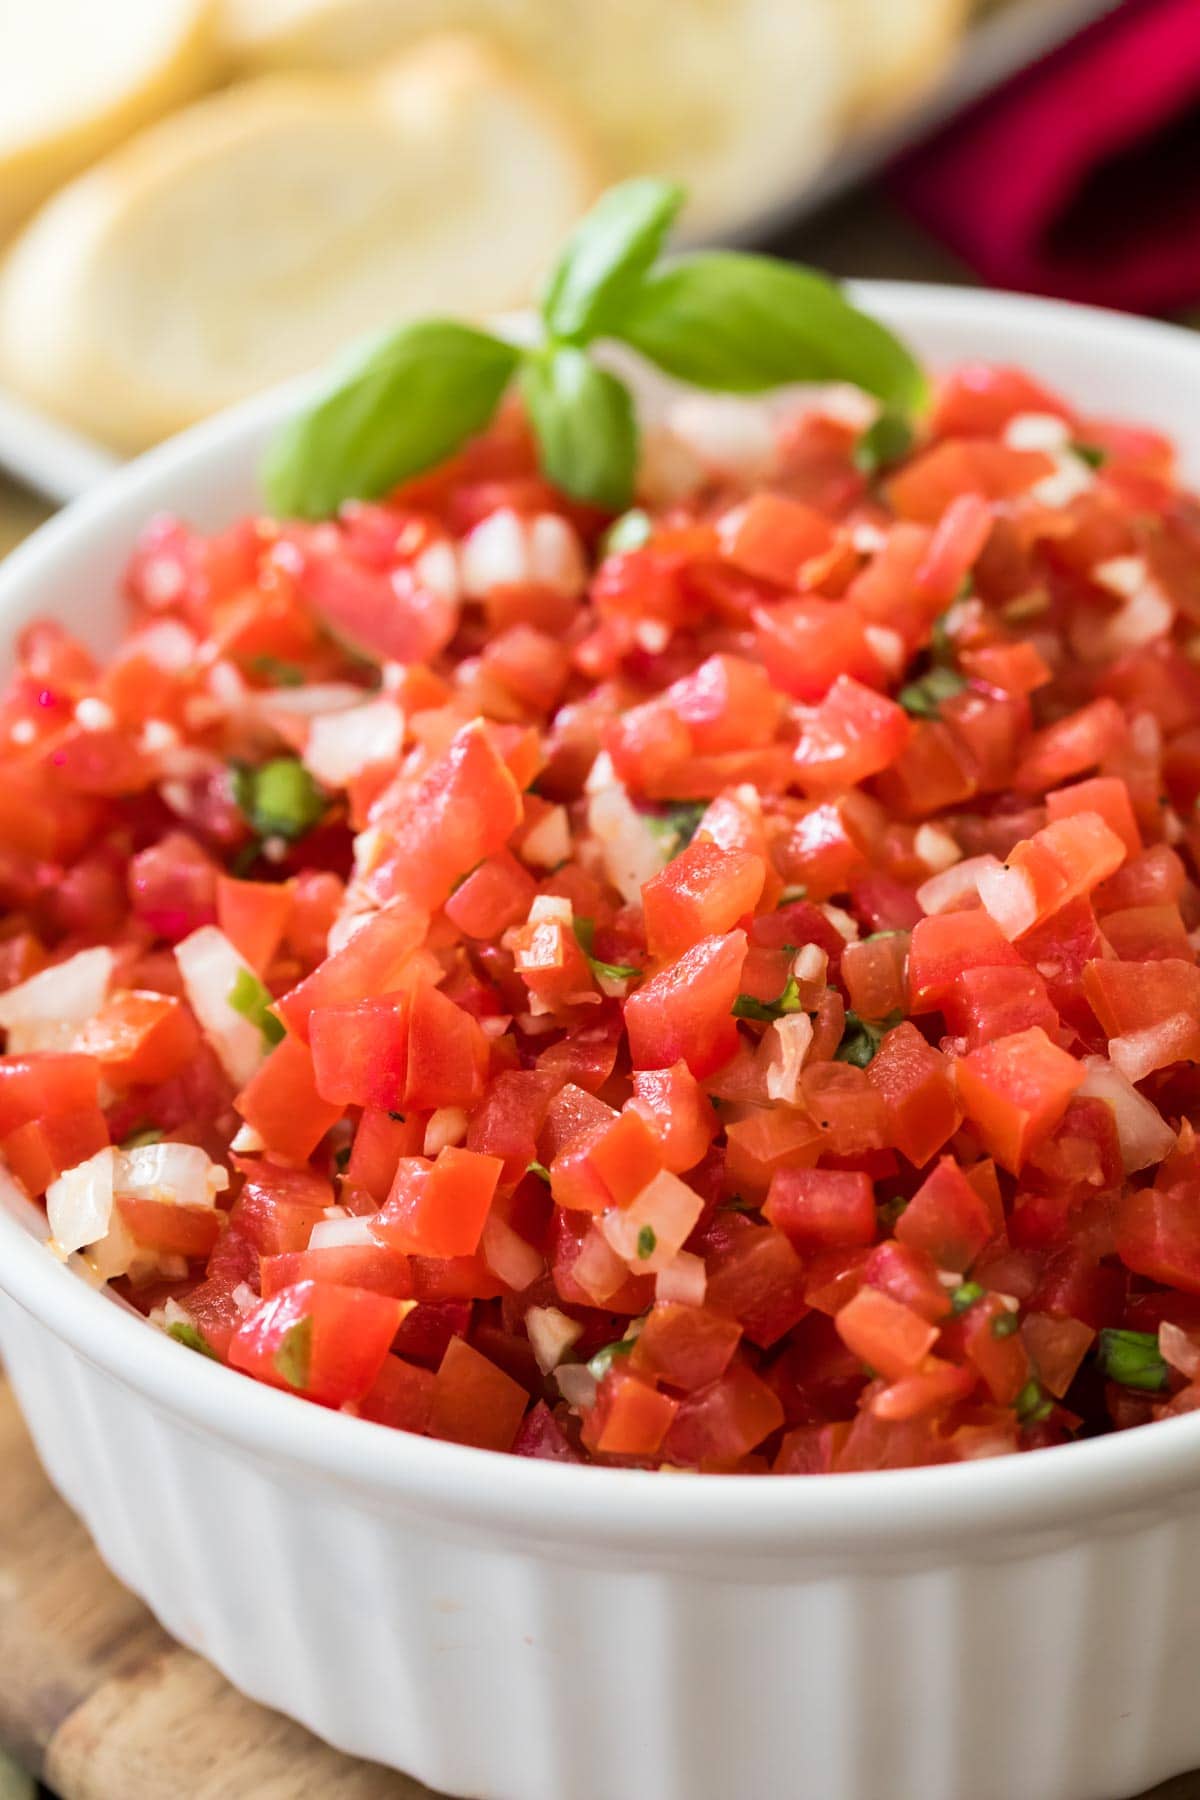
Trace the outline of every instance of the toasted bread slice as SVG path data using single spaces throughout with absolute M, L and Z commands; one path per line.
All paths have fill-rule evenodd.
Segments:
M 793 194 L 831 151 L 847 97 L 846 53 L 852 42 L 837 24 L 845 0 L 223 0 L 227 48 L 234 59 L 252 67 L 325 67 L 358 64 L 412 39 L 437 21 L 469 25 L 522 56 L 591 124 L 612 177 L 649 172 L 679 176 L 692 188 L 688 224 L 693 234 L 714 233 Z
M 206 99 L 140 136 L 53 199 L 18 240 L 0 280 L 0 378 L 86 430 L 122 448 L 134 449 L 288 374 L 316 365 L 351 338 L 433 310 L 477 315 L 522 302 L 600 183 L 576 133 L 494 54 L 464 40 L 440 40 L 368 78 L 272 76 Z
M 946 67 L 962 35 L 971 7 L 971 0 L 840 0 L 840 14 L 854 81 L 849 113 L 858 120 L 871 123 L 882 122 L 898 113 L 932 87 Z
M 217 55 L 213 0 L 0 0 L 0 236 L 6 235 L 57 186 L 146 123 L 201 92 L 215 77 Z

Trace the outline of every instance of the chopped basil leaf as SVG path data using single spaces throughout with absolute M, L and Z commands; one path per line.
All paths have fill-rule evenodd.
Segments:
M 637 1240 L 637 1254 L 639 1259 L 645 1260 L 654 1254 L 657 1246 L 657 1238 L 655 1230 L 650 1224 L 641 1227 Z
M 551 1179 L 549 1170 L 542 1162 L 534 1160 L 527 1163 L 526 1172 L 537 1176 L 548 1185 Z
M 258 1027 L 266 1043 L 272 1047 L 280 1043 L 287 1033 L 283 1022 L 270 1010 L 274 999 L 263 983 L 248 969 L 239 969 L 234 983 L 227 996 L 227 1003 L 243 1017 Z
M 298 666 L 269 655 L 257 655 L 248 660 L 247 667 L 252 673 L 256 674 L 280 687 L 297 687 L 303 685 L 306 679 L 304 670 Z
M 952 1310 L 957 1316 L 962 1314 L 984 1297 L 985 1290 L 977 1282 L 965 1282 L 950 1294 Z
M 311 1362 L 313 1329 L 312 1317 L 304 1317 L 286 1331 L 272 1359 L 275 1370 L 293 1388 L 303 1392 L 308 1386 Z
M 120 1149 L 126 1151 L 155 1144 L 164 1140 L 165 1134 L 163 1130 L 155 1127 L 143 1127 L 134 1131 L 121 1142 Z
M 941 703 L 962 691 L 967 685 L 966 679 L 955 670 L 936 666 L 925 675 L 902 688 L 897 697 L 900 704 L 911 716 L 932 719 L 938 716 Z
M 573 922 L 576 938 L 594 975 L 602 979 L 623 980 L 639 977 L 644 972 L 637 965 L 609 963 L 597 958 L 592 954 L 595 932 L 595 922 L 586 917 L 576 917 Z
M 733 1017 L 765 1022 L 773 1022 L 787 1015 L 799 1013 L 802 1009 L 798 980 L 793 974 L 788 980 L 781 994 L 775 1001 L 765 1003 L 746 993 L 739 994 L 735 1000 L 731 1011 Z
M 637 1337 L 628 1337 L 605 1346 L 593 1355 L 587 1365 L 589 1371 L 598 1382 L 609 1372 L 614 1358 L 626 1356 L 633 1350 Z
M 894 1012 L 878 1022 L 865 1021 L 851 1009 L 846 1012 L 844 1033 L 833 1059 L 865 1069 L 876 1055 L 887 1032 L 902 1022 L 902 1014 Z
M 1099 445 L 1083 441 L 1075 441 L 1070 444 L 1071 452 L 1093 470 L 1102 468 L 1109 459 L 1109 452 Z
M 853 451 L 853 462 L 862 473 L 873 476 L 903 459 L 913 447 L 914 435 L 910 421 L 901 414 L 885 411 L 859 436 Z
M 680 802 L 663 812 L 642 814 L 646 823 L 657 838 L 669 845 L 669 858 L 677 855 L 690 844 L 707 809 L 708 802 Z
M 402 1112 L 394 1110 L 388 1110 L 388 1116 L 392 1121 L 401 1123 L 406 1122 L 406 1114 Z
M 303 765 L 294 757 L 278 757 L 258 766 L 234 765 L 232 781 L 234 799 L 258 838 L 281 837 L 290 842 L 304 836 L 323 816 L 327 809 L 327 799 Z
M 196 1326 L 190 1322 L 179 1320 L 166 1326 L 166 1335 L 192 1351 L 214 1360 L 219 1360 L 216 1353 Z
M 582 343 L 604 333 L 623 315 L 638 284 L 657 259 L 686 197 L 685 189 L 678 184 L 651 177 L 634 177 L 608 189 L 576 225 L 547 283 L 540 306 L 549 335 L 564 342 Z
M 314 518 L 330 517 L 348 499 L 375 499 L 404 480 L 444 460 L 491 421 L 521 357 L 515 346 L 453 320 L 424 320 L 348 348 L 330 368 L 326 391 L 306 410 L 292 417 L 272 438 L 261 472 L 267 502 L 276 514 Z
M 577 499 L 617 511 L 628 506 L 633 494 L 638 461 L 638 429 L 631 394 L 623 382 L 593 361 L 584 349 L 571 345 L 550 345 L 526 355 L 520 374 L 520 389 L 537 442 L 541 469 L 559 489 Z
M 998 1339 L 1003 1339 L 1013 1335 L 1018 1331 L 1020 1321 L 1017 1313 L 1007 1311 L 996 1316 L 992 1322 L 992 1336 Z
M 1050 1415 L 1054 1407 L 1054 1401 L 1045 1394 L 1039 1382 L 1035 1379 L 1031 1378 L 1020 1391 L 1014 1404 L 1018 1420 L 1023 1425 L 1039 1423 Z
M 599 541 L 601 557 L 626 553 L 642 547 L 650 540 L 653 532 L 653 524 L 649 514 L 640 508 L 633 508 L 620 515 L 608 528 Z
M 1168 1366 L 1160 1353 L 1156 1335 L 1130 1330 L 1109 1328 L 1099 1331 L 1095 1354 L 1097 1362 L 1102 1372 L 1107 1378 L 1124 1386 L 1147 1391 L 1159 1391 L 1166 1387 L 1168 1379 Z

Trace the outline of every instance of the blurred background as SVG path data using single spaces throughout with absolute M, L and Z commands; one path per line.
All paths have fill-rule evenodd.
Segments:
M 975 280 L 1153 311 L 1180 312 L 1199 302 L 1200 0 L 102 0 L 0 0 L 0 459 L 60 499 L 112 454 L 129 454 L 256 389 L 319 362 L 349 337 L 436 309 L 480 316 L 527 301 L 571 222 L 606 183 L 637 170 L 675 174 L 691 189 L 685 228 L 693 241 L 738 242 L 822 263 L 838 272 Z M 84 440 L 84 461 L 72 464 L 30 411 L 61 422 Z

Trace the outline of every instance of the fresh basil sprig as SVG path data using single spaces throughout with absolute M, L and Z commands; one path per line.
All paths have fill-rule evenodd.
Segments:
M 639 177 L 609 190 L 573 232 L 543 292 L 540 340 L 526 348 L 449 319 L 410 324 L 351 351 L 332 368 L 324 393 L 277 434 L 264 461 L 263 482 L 267 501 L 276 513 L 313 518 L 329 516 L 349 499 L 372 499 L 448 457 L 489 423 L 514 378 L 518 378 L 545 474 L 566 493 L 614 512 L 627 505 L 636 485 L 638 439 L 632 399 L 623 381 L 593 360 L 589 348 L 598 338 L 620 339 L 671 376 L 710 390 L 751 393 L 802 380 L 846 380 L 877 396 L 891 415 L 906 416 L 924 403 L 925 381 L 912 355 L 886 328 L 853 306 L 833 281 L 814 271 L 760 256 L 716 251 L 659 260 L 685 193 L 674 183 Z

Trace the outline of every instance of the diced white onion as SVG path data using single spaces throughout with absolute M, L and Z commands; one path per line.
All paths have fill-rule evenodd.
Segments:
M 1109 1059 L 1131 1083 L 1136 1083 L 1155 1070 L 1188 1058 L 1195 1030 L 1194 1022 L 1188 1013 L 1180 1012 L 1156 1024 L 1111 1039 L 1108 1046 Z
M 567 1352 L 583 1333 L 583 1326 L 554 1307 L 532 1307 L 525 1313 L 525 1327 L 529 1342 L 541 1372 L 546 1375 L 556 1369 Z
M 557 805 L 550 808 L 542 818 L 526 833 L 520 844 L 520 858 L 529 866 L 550 871 L 560 866 L 570 856 L 571 842 L 568 816 L 565 806 Z
M 595 1224 L 589 1230 L 571 1272 L 573 1279 L 593 1301 L 601 1303 L 611 1297 L 626 1279 L 626 1269 Z
M 118 1153 L 113 1177 L 117 1193 L 124 1197 L 197 1208 L 214 1206 L 217 1194 L 229 1188 L 228 1170 L 210 1161 L 203 1149 L 195 1145 L 161 1141 Z
M 1094 474 L 1083 459 L 1069 452 L 1054 456 L 1055 470 L 1041 479 L 1029 491 L 1030 498 L 1042 506 L 1056 510 L 1065 508 L 1095 485 Z
M 771 419 L 760 403 L 733 395 L 686 393 L 668 406 L 667 427 L 678 442 L 691 452 L 708 472 L 750 480 L 767 475 L 776 458 L 776 434 Z
M 828 966 L 828 952 L 821 946 L 811 943 L 800 947 L 793 960 L 792 971 L 798 982 L 808 985 L 825 982 Z
M 380 698 L 336 712 L 322 714 L 313 720 L 302 757 L 304 767 L 327 788 L 344 787 L 371 764 L 397 762 L 402 751 L 405 725 L 404 715 L 391 699 Z
M 599 847 L 601 859 L 609 878 L 627 904 L 640 905 L 642 887 L 665 867 L 669 860 L 671 846 L 666 833 L 656 833 L 648 821 L 632 804 L 624 787 L 616 778 L 607 755 L 598 757 L 588 784 L 588 829 Z M 611 776 L 610 784 L 592 783 L 604 764 Z
M 255 695 L 255 702 L 258 707 L 276 713 L 283 713 L 300 718 L 312 718 L 319 715 L 344 713 L 363 704 L 363 689 L 349 682 L 330 682 L 326 683 L 308 683 L 298 686 L 281 687 L 264 691 Z
M 657 1302 L 702 1306 L 706 1295 L 706 1267 L 703 1257 L 682 1250 L 677 1253 L 675 1259 L 656 1274 L 655 1297 Z
M 1105 1057 L 1089 1056 L 1083 1060 L 1088 1073 L 1078 1091 L 1080 1096 L 1101 1099 L 1111 1107 L 1115 1119 L 1124 1170 L 1130 1173 L 1146 1168 L 1163 1160 L 1176 1146 L 1176 1136 L 1151 1102 L 1134 1087 L 1125 1075 Z
M 863 635 L 876 658 L 886 672 L 894 678 L 900 675 L 906 663 L 906 649 L 904 641 L 900 634 L 888 627 L 868 623 L 863 629 Z
M 568 522 L 555 514 L 541 514 L 529 520 L 504 507 L 487 516 L 469 533 L 460 548 L 459 565 L 463 591 L 471 598 L 483 598 L 496 586 L 536 582 L 571 598 L 581 593 L 586 583 L 586 565 L 578 536 Z
M 115 959 L 111 949 L 99 946 L 79 952 L 62 962 L 52 965 L 0 995 L 0 1026 L 12 1033 L 17 1027 L 45 1024 L 53 1025 L 80 1023 L 94 1016 L 103 1004 L 111 980 Z M 9 1040 L 9 1050 L 20 1048 Z
M 260 1133 L 248 1124 L 243 1123 L 230 1142 L 230 1152 L 237 1154 L 257 1154 L 266 1149 L 265 1141 Z
M 573 910 L 571 901 L 564 896 L 548 894 L 536 894 L 530 906 L 527 923 L 534 925 L 549 923 L 570 926 L 573 920 Z
M 826 919 L 846 942 L 856 941 L 860 936 L 858 923 L 847 911 L 830 903 L 824 903 L 818 908 Z
M 447 539 L 438 539 L 427 545 L 412 563 L 412 573 L 422 587 L 438 597 L 455 603 L 462 596 L 457 553 L 454 546 Z
M 635 1273 L 656 1273 L 672 1261 L 695 1225 L 703 1206 L 700 1196 L 676 1175 L 664 1170 L 658 1173 L 625 1209 L 611 1209 L 600 1217 L 599 1227 L 612 1250 Z M 579 1279 L 577 1263 L 574 1272 Z
M 109 731 L 116 725 L 116 717 L 111 707 L 106 702 L 95 696 L 84 696 L 75 705 L 75 720 L 84 731 Z
M 920 825 L 915 834 L 913 847 L 917 857 L 935 874 L 943 872 L 962 861 L 962 850 L 946 828 L 930 823 Z
M 1158 1335 L 1158 1346 L 1160 1354 L 1169 1365 L 1180 1372 L 1190 1381 L 1195 1381 L 1200 1374 L 1200 1345 L 1183 1329 L 1168 1320 L 1160 1324 Z
M 1067 421 L 1058 415 L 1047 413 L 1026 413 L 1013 416 L 1004 429 L 1004 442 L 1010 448 L 1026 451 L 1038 450 L 1053 454 L 1065 448 L 1070 443 L 1070 428 Z
M 521 1292 L 544 1273 L 545 1263 L 542 1255 L 494 1211 L 486 1220 L 480 1242 L 480 1248 L 485 1264 L 499 1279 L 516 1292 Z
M 764 1040 L 770 1045 L 766 1076 L 766 1090 L 769 1098 L 790 1105 L 798 1104 L 801 1071 L 813 1040 L 812 1020 L 807 1013 L 801 1012 L 785 1016 L 774 1022 Z
M 560 1365 L 555 1371 L 555 1378 L 561 1394 L 573 1411 L 578 1412 L 589 1409 L 595 1402 L 598 1383 L 585 1363 L 568 1363 Z
M 351 1247 L 375 1247 L 377 1243 L 370 1230 L 371 1218 L 363 1216 L 344 1216 L 339 1218 L 323 1218 L 312 1225 L 308 1245 L 309 1250 Z
M 461 1106 L 447 1106 L 436 1109 L 428 1120 L 423 1142 L 423 1153 L 426 1157 L 435 1158 L 443 1148 L 458 1146 L 464 1143 L 468 1128 L 468 1114 Z
M 986 871 L 1001 870 L 1001 864 L 995 856 L 988 854 L 962 860 L 932 876 L 917 888 L 916 897 L 926 915 L 933 915 L 959 909 L 979 895 L 979 878 Z
M 117 1151 L 109 1146 L 57 1177 L 46 1191 L 47 1216 L 53 1241 L 63 1252 L 72 1252 L 97 1243 L 106 1237 L 112 1222 L 115 1198 L 115 1170 Z
M 1025 869 L 997 865 L 982 869 L 976 879 L 977 890 L 984 907 L 1010 942 L 1019 937 L 1036 923 L 1038 910 L 1031 880 Z
M 239 1088 L 246 1086 L 267 1053 L 264 1037 L 257 1025 L 236 1011 L 228 998 L 243 971 L 258 982 L 251 967 L 216 926 L 202 926 L 174 947 L 189 1005 L 229 1078 Z

